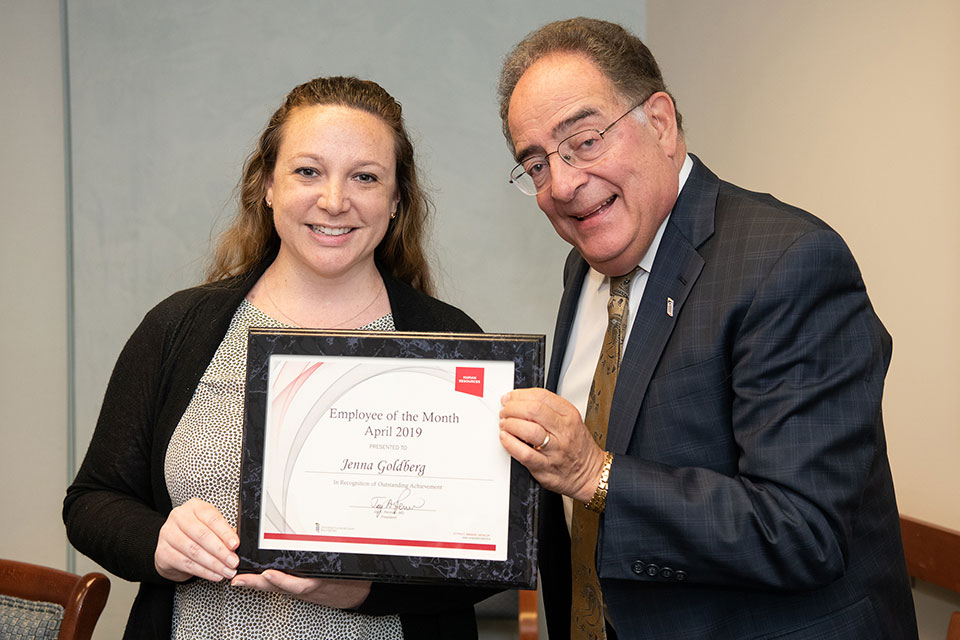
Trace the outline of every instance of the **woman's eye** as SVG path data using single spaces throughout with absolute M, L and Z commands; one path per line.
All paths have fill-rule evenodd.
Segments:
M 295 170 L 296 174 L 306 177 L 315 177 L 319 175 L 316 169 L 308 167 L 302 167 Z
M 375 175 L 368 173 L 360 173 L 355 176 L 356 180 L 360 182 L 365 184 L 377 182 L 377 178 Z

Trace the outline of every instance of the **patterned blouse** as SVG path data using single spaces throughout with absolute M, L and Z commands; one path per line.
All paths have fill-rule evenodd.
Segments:
M 204 374 L 170 441 L 165 458 L 166 485 L 174 508 L 197 496 L 217 507 L 230 525 L 236 527 L 239 489 L 247 340 L 247 328 L 252 327 L 286 327 L 244 299 L 236 312 L 225 336 Z M 171 639 L 285 639 L 290 640 L 324 638 L 395 640 L 403 638 L 399 615 L 371 616 L 332 608 L 304 601 L 288 595 L 231 586 L 228 580 L 216 582 L 199 579 L 176 585 Z M 395 331 L 392 315 L 388 314 L 360 329 Z

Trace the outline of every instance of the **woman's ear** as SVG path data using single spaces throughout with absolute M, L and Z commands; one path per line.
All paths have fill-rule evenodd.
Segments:
M 267 207 L 272 208 L 274 199 L 272 187 L 273 183 L 273 177 L 271 176 L 266 183 L 267 187 L 266 191 L 265 200 Z

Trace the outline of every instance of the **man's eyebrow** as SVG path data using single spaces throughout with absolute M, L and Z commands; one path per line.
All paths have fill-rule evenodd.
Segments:
M 555 138 L 559 137 L 573 126 L 573 125 L 582 120 L 597 114 L 598 110 L 592 107 L 584 107 L 569 117 L 565 119 L 553 127 L 552 134 Z
M 591 107 L 584 107 L 569 117 L 560 122 L 553 127 L 551 134 L 555 140 L 559 138 L 575 124 L 587 118 L 599 114 L 598 109 Z M 515 154 L 515 158 L 518 163 L 522 163 L 526 158 L 536 155 L 546 155 L 545 149 L 538 145 L 532 145 L 527 147 Z
M 545 150 L 540 145 L 530 145 L 515 154 L 515 162 L 521 163 L 531 156 L 545 156 L 546 154 Z

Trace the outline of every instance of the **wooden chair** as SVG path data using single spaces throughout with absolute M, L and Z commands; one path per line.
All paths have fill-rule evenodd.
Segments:
M 538 636 L 538 600 L 537 591 L 533 590 L 520 590 L 518 593 L 518 606 L 519 640 L 537 640 Z
M 952 613 L 947 634 L 946 640 L 960 640 L 960 611 L 956 611 Z
M 0 558 L 0 594 L 26 600 L 59 604 L 64 608 L 58 640 L 89 640 L 99 617 L 105 605 L 110 589 L 109 579 L 101 573 L 89 573 L 82 576 L 48 567 Z M 0 629 L 1 637 L 5 630 Z
M 901 515 L 900 520 L 907 570 L 910 576 L 960 593 L 960 532 L 955 531 L 906 516 Z M 947 634 L 947 640 L 960 640 L 960 612 L 953 612 Z
M 536 590 L 505 590 L 496 594 L 477 604 L 475 608 L 480 636 L 512 637 L 521 640 L 538 640 L 538 595 Z

